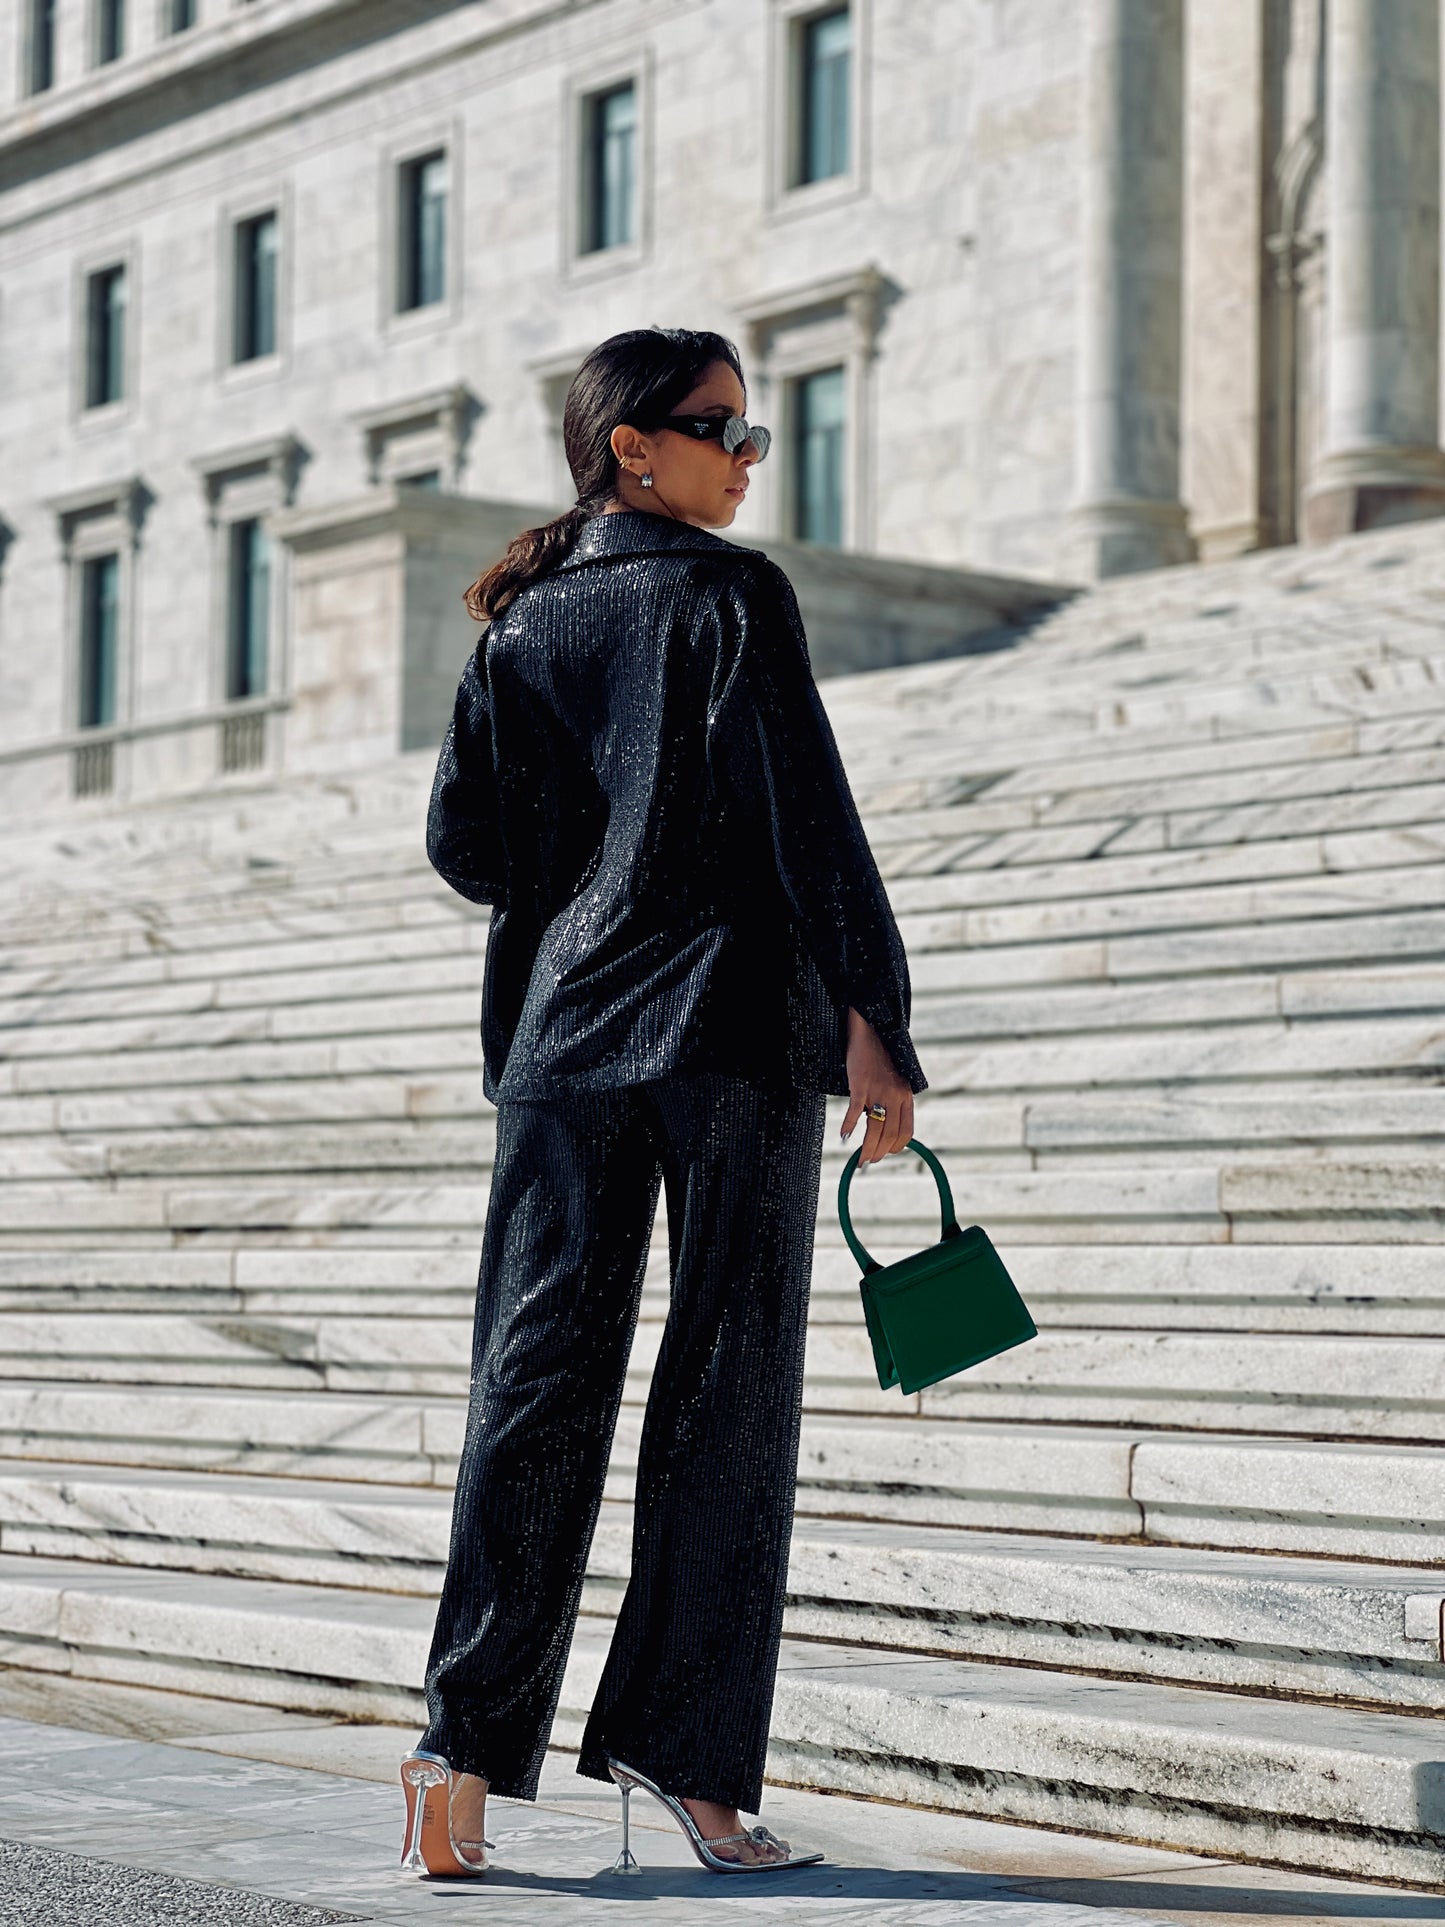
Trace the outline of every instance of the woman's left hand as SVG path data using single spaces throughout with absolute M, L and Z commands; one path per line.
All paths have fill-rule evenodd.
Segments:
M 848 1007 L 847 1068 L 850 1096 L 840 1135 L 846 1140 L 869 1105 L 880 1104 L 887 1107 L 886 1118 L 868 1117 L 859 1160 L 860 1164 L 877 1161 L 904 1148 L 913 1135 L 913 1090 L 898 1071 L 877 1032 L 856 1009 Z

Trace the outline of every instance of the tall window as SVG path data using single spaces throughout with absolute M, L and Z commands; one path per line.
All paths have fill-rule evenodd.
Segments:
M 96 24 L 96 58 L 99 65 L 120 59 L 124 49 L 125 27 L 125 0 L 96 0 L 97 9 Z
M 441 301 L 445 293 L 446 257 L 445 253 L 448 182 L 447 154 L 439 152 L 407 162 L 401 169 L 399 210 L 400 216 L 398 306 L 405 311 Z
M 186 31 L 195 25 L 197 15 L 196 0 L 169 0 L 168 19 L 168 30 L 172 33 Z
M 55 76 L 56 0 L 30 0 L 30 35 L 28 69 L 28 92 L 39 93 L 53 88 Z
M 86 405 L 92 408 L 121 398 L 124 387 L 125 325 L 125 268 L 119 265 L 90 274 L 87 286 Z
M 849 164 L 849 106 L 852 29 L 849 9 L 843 8 L 804 21 L 801 34 L 799 180 L 806 183 L 847 172 Z
M 119 555 L 112 553 L 86 558 L 82 564 L 81 587 L 80 662 L 78 722 L 82 728 L 103 727 L 114 723 L 116 716 L 117 672 L 119 629 Z
M 637 103 L 635 84 L 630 81 L 589 98 L 586 107 L 585 137 L 583 251 L 591 251 L 630 242 L 635 238 Z
M 233 522 L 230 529 L 229 622 L 227 673 L 227 698 L 233 700 L 264 694 L 267 686 L 269 638 L 270 583 L 270 539 L 258 517 Z
M 235 259 L 234 272 L 235 302 L 233 358 L 237 363 L 276 352 L 276 311 L 278 223 L 274 210 L 238 223 L 235 232 Z
M 793 496 L 795 505 L 794 534 L 800 539 L 835 547 L 841 546 L 843 533 L 844 369 L 840 366 L 817 371 L 797 380 L 794 394 Z

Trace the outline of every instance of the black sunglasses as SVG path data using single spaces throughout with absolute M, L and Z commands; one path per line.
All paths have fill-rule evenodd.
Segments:
M 753 441 L 759 462 L 765 458 L 771 443 L 771 433 L 766 427 L 750 423 L 740 415 L 726 416 L 684 415 L 665 416 L 658 424 L 690 435 L 697 440 L 718 439 L 728 453 L 734 452 L 746 441 Z

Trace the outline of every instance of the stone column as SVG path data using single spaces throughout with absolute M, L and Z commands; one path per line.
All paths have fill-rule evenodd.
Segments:
M 1072 564 L 1085 577 L 1105 576 L 1187 560 L 1193 552 L 1179 495 L 1183 153 L 1183 0 L 1085 0 L 1080 297 Z
M 1327 170 L 1325 433 L 1321 469 L 1305 491 L 1304 531 L 1311 540 L 1445 512 L 1445 457 L 1439 448 L 1440 204 L 1440 0 L 1330 0 L 1327 57 L 1325 162 Z

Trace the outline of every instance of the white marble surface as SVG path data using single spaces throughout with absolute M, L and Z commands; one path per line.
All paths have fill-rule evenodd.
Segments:
M 826 1145 L 784 1707 L 830 1709 L 778 1729 L 796 1777 L 910 1801 L 963 1798 L 981 1771 L 995 1812 L 1317 1863 L 1353 1838 L 1315 1797 L 1263 1821 L 1289 1730 L 1308 1754 L 1322 1709 L 1248 1695 L 1349 1693 L 1382 1706 L 1435 1705 L 1445 1513 L 1437 1476 L 1442 1286 L 1435 1193 L 1445 710 L 1434 706 L 1439 544 L 1413 534 L 1104 588 L 1050 619 L 1026 649 L 834 684 L 825 692 L 908 938 L 925 1092 L 916 1129 L 946 1157 L 960 1208 L 992 1228 L 1045 1330 L 1033 1345 L 914 1399 L 877 1392 L 856 1309 L 856 1274 L 831 1219 L 841 1147 Z M 470 1300 L 493 1138 L 474 1035 L 486 923 L 439 889 L 413 840 L 430 773 L 420 758 L 324 785 L 278 786 L 179 808 L 14 840 L 15 895 L 0 913 L 0 1507 L 6 1649 L 73 1689 L 94 1679 L 363 1718 L 411 1716 L 463 1414 Z M 558 1729 L 574 1736 L 626 1561 L 626 1496 L 664 1292 L 660 1218 L 577 1655 Z M 884 1167 L 854 1190 L 861 1229 L 890 1258 L 936 1233 L 932 1185 L 916 1171 Z M 1384 1814 L 1390 1867 L 1408 1868 L 1404 1758 L 1341 1726 L 1357 1815 Z M 920 1694 L 895 1667 L 913 1649 L 968 1691 Z M 837 1743 L 863 1720 L 869 1741 L 860 1766 Z M 349 1680 L 327 1677 L 339 1645 L 356 1660 Z M 1276 1740 L 1249 1722 L 1274 1704 Z
M 901 1656 L 785 1639 L 774 1702 L 768 1770 L 773 1777 L 884 1795 L 976 1814 L 1026 1820 L 1034 1813 L 1091 1832 L 1138 1828 L 1146 1808 L 1133 1789 L 1152 1789 L 1155 1837 L 1183 1845 L 1210 1835 L 1242 1855 L 1253 1838 L 1257 1852 L 1339 1872 L 1369 1868 L 1398 1879 L 1432 1879 L 1442 1818 L 1430 1793 L 1433 1733 L 1428 1723 L 1383 1713 L 1349 1713 L 1184 1689 Z M 206 1655 L 227 1651 L 239 1632 L 260 1639 L 253 1665 L 268 1663 L 268 1627 L 284 1624 L 240 1601 L 279 1590 L 245 1582 L 190 1579 L 189 1591 L 210 1593 L 210 1608 L 186 1615 L 169 1598 L 184 1579 L 88 1580 L 67 1573 L 61 1600 L 36 1600 L 36 1630 L 55 1625 L 72 1650 L 68 1671 L 118 1682 L 177 1685 L 224 1696 L 236 1681 Z M 405 1602 L 303 1589 L 305 1618 L 295 1629 L 333 1654 L 343 1646 L 380 1669 L 411 1653 L 410 1668 L 419 1668 L 430 1617 L 419 1600 L 410 1632 L 383 1633 Z M 585 1621 L 573 1643 L 553 1738 L 572 1745 L 600 1667 L 605 1640 Z M 189 1651 L 192 1664 L 167 1668 L 155 1659 L 158 1634 L 164 1651 Z M 9 1585 L 42 1592 L 38 1561 Z M 1368 1848 L 1339 1823 L 1369 1815 Z M 308 1711 L 304 1673 L 292 1675 L 293 1705 Z M 274 1702 L 281 1688 L 258 1672 L 252 1678 Z M 16 1644 L 9 1657 L 29 1667 L 38 1663 Z
M 572 1756 L 556 1750 L 547 1756 L 537 1803 L 495 1800 L 488 1807 L 489 1835 L 499 1843 L 481 1901 L 490 1921 L 590 1923 L 646 1905 L 647 1917 L 665 1925 L 709 1918 L 897 1921 L 902 1926 L 1129 1927 L 1203 1927 L 1431 1920 L 1435 1897 L 929 1812 L 767 1787 L 762 1818 L 785 1836 L 824 1848 L 827 1868 L 782 1876 L 753 1898 L 749 1889 L 723 1889 L 695 1863 L 666 1815 L 637 1803 L 633 1841 L 647 1871 L 621 1895 L 603 1872 L 616 1848 L 618 1803 L 611 1788 L 578 1777 Z M 369 1920 L 410 1924 L 433 1893 L 394 1866 L 400 1811 L 396 1763 L 415 1738 L 414 1727 L 337 1726 L 315 1718 L 185 1695 L 0 1673 L 0 1751 L 19 1767 L 0 1812 L 5 1837 L 75 1849 L 89 1824 L 101 1856 L 355 1909 Z M 21 1792 L 30 1766 L 57 1751 L 67 1766 L 67 1798 L 47 1811 Z M 278 1811 L 296 1815 L 300 1837 L 277 1824 Z

